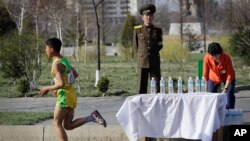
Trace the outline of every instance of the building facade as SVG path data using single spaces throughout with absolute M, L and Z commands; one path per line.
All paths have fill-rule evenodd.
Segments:
M 119 24 L 123 22 L 127 14 L 127 13 L 131 13 L 132 15 L 137 16 L 139 15 L 138 9 L 144 4 L 149 3 L 155 4 L 155 1 L 157 0 L 104 0 L 100 7 L 98 9 L 100 13 L 99 14 L 100 17 L 103 16 L 105 20 L 105 22 L 107 22 L 110 24 Z M 93 5 L 92 0 L 83 0 L 81 2 L 83 9 L 87 14 L 88 15 L 94 15 L 94 9 Z M 68 0 L 68 4 L 72 6 L 73 2 L 72 0 Z M 96 2 L 98 2 L 97 0 Z

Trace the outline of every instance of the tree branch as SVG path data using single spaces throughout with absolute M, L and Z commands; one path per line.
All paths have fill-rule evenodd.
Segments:
M 96 8 L 97 7 L 105 0 L 101 0 L 96 4 Z M 95 0 L 93 0 L 93 1 L 94 1 Z

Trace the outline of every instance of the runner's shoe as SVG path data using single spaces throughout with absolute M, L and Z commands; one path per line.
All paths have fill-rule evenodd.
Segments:
M 93 111 L 91 114 L 94 118 L 94 122 L 104 126 L 105 128 L 107 125 L 107 124 L 105 120 L 97 110 Z

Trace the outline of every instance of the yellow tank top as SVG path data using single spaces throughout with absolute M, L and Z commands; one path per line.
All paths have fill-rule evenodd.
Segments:
M 63 79 L 64 85 L 63 89 L 67 89 L 72 88 L 74 83 L 75 83 L 75 81 L 71 65 L 69 63 L 66 58 L 58 58 L 60 59 L 55 59 L 53 62 L 53 63 L 58 62 L 62 64 L 62 66 L 63 64 L 65 68 L 65 72 L 63 74 Z M 53 70 L 53 68 L 51 69 L 51 73 L 54 77 L 55 75 L 55 74 Z M 58 80 L 57 81 L 55 77 L 54 80 L 55 84 Z

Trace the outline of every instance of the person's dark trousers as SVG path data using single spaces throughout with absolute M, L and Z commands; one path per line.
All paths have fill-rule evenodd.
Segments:
M 227 93 L 227 104 L 226 108 L 229 109 L 234 109 L 235 105 L 235 94 L 234 96 L 235 89 L 235 80 L 231 81 L 231 84 L 230 84 L 226 93 Z M 218 91 L 218 87 L 219 89 L 220 84 L 216 84 L 216 86 L 212 80 L 209 80 L 208 83 L 208 92 L 215 93 L 219 92 Z
M 156 92 L 159 93 L 160 91 L 160 82 L 161 76 L 160 69 L 159 67 L 157 68 L 138 68 L 138 91 L 137 89 L 138 94 L 147 94 L 147 89 L 149 77 L 150 75 L 150 80 L 153 76 L 156 82 Z

